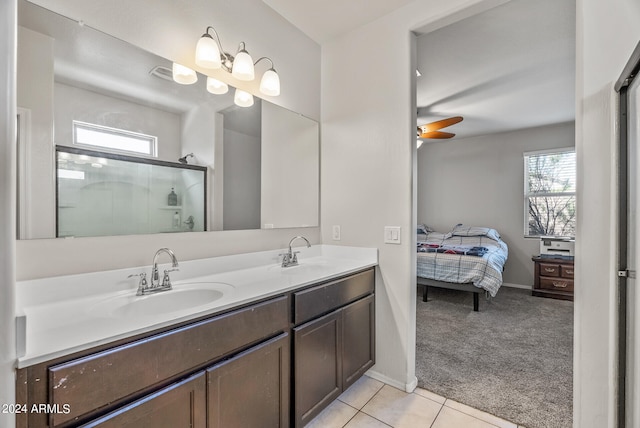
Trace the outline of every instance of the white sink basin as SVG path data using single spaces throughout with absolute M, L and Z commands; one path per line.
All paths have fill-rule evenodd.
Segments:
M 172 290 L 141 296 L 136 296 L 131 294 L 121 295 L 105 299 L 91 308 L 94 313 L 102 313 L 110 317 L 124 318 L 159 315 L 191 309 L 194 310 L 200 307 L 208 305 L 220 299 L 233 290 L 233 286 L 225 283 L 211 282 L 195 282 L 191 283 L 182 283 L 174 286 Z

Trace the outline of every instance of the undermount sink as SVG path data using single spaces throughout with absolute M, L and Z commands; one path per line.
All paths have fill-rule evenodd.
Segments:
M 232 290 L 233 286 L 225 283 L 211 282 L 194 282 L 175 285 L 173 289 L 143 296 L 138 296 L 127 294 L 106 299 L 94 306 L 92 310 L 105 313 L 109 316 L 121 318 L 157 315 L 192 309 L 208 305 L 220 299 Z

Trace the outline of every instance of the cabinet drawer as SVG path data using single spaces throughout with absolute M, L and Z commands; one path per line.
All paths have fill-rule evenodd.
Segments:
M 572 279 L 560 278 L 548 278 L 540 277 L 540 288 L 543 289 L 568 292 L 574 292 L 574 284 Z
M 561 265 L 560 267 L 561 272 L 560 276 L 564 278 L 569 278 L 573 279 L 574 277 L 574 266 L 572 265 Z
M 177 427 L 206 428 L 205 375 L 203 371 L 187 379 L 171 385 L 103 417 L 85 424 L 80 428 L 138 428 Z
M 560 270 L 560 265 L 556 264 L 542 263 L 540 263 L 540 276 L 553 277 L 559 277 L 561 269 Z
M 210 362 L 243 347 L 288 329 L 290 320 L 288 297 L 284 296 L 244 308 L 176 329 L 48 368 L 49 384 L 48 398 L 50 404 L 69 405 L 71 411 L 67 414 L 55 413 L 51 415 L 50 425 L 55 426 L 119 404 L 126 398 L 135 396 L 148 390 L 152 386 Z
M 338 308 L 369 294 L 373 293 L 375 285 L 374 280 L 374 270 L 371 269 L 355 275 L 307 289 L 293 294 L 294 304 L 294 324 L 299 324 Z

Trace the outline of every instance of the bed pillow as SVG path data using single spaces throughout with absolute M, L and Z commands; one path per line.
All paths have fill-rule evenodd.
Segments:
M 462 224 L 457 224 L 450 233 L 449 236 L 485 236 L 491 239 L 498 241 L 500 240 L 500 235 L 495 229 L 484 227 L 470 226 L 466 226 Z
M 424 224 L 418 224 L 417 227 L 417 233 L 426 235 L 434 231 L 435 230 L 431 228 Z

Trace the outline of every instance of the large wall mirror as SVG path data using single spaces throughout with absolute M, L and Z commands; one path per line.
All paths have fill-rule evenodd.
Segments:
M 24 0 L 19 5 L 17 101 L 18 109 L 18 237 L 23 240 L 69 236 L 98 236 L 124 234 L 305 227 L 317 227 L 319 223 L 319 128 L 317 122 L 256 97 L 251 107 L 239 107 L 234 102 L 234 87 L 220 96 L 207 91 L 207 77 L 199 74 L 197 82 L 189 85 L 178 84 L 172 80 L 172 62 Z M 141 222 L 151 219 L 160 225 L 154 228 L 91 229 L 90 224 Z M 191 177 L 180 182 L 185 165 L 203 169 L 204 178 L 197 183 Z M 135 173 L 131 172 L 151 168 L 159 162 L 168 172 Z M 88 179 L 71 178 L 62 170 L 83 170 Z M 78 200 L 88 200 L 90 208 L 80 212 L 75 208 Z M 91 158 L 107 160 L 82 163 L 83 150 L 88 150 Z M 179 212 L 169 202 L 172 192 L 181 202 Z M 130 163 L 112 167 L 108 161 L 116 161 L 120 156 Z M 123 217 L 133 206 L 137 207 L 133 220 Z M 74 232 L 73 225 L 83 221 L 82 232 Z M 112 142 L 116 136 L 125 142 Z

